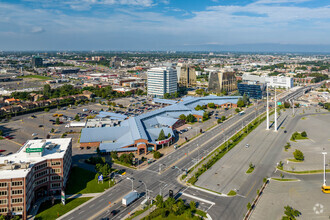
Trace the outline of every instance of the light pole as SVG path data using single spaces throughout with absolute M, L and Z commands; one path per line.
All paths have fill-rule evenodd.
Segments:
M 146 191 L 146 199 L 148 199 L 147 191 L 148 193 L 147 189 L 147 186 L 143 181 L 139 180 L 139 182 L 144 184 Z
M 267 113 L 267 120 L 266 118 L 267 122 L 267 125 L 266 130 L 269 130 L 269 107 L 268 92 L 268 82 L 267 85 L 267 92 L 266 90 L 267 96 L 267 104 L 266 108 L 268 109 L 266 109 L 267 111 L 266 115 Z
M 277 106 L 276 91 L 276 86 L 275 88 L 275 99 L 274 97 L 275 105 L 275 112 L 274 116 L 275 122 L 274 121 L 275 130 L 273 131 L 277 132 Z
M 127 179 L 132 181 L 132 192 L 134 189 L 134 179 L 129 177 L 127 177 Z
M 325 154 L 326 156 L 327 152 L 322 152 L 324 159 L 324 173 L 323 178 L 324 176 L 323 186 L 326 186 L 326 169 L 325 166 L 326 168 L 325 161 Z

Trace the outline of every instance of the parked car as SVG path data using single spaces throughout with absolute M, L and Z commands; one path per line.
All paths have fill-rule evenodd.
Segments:
M 38 135 L 38 133 L 33 133 L 32 135 L 33 137 Z
M 15 138 L 12 138 L 14 137 L 7 135 L 9 136 L 5 136 L 6 139 L 10 139 L 10 140 Z

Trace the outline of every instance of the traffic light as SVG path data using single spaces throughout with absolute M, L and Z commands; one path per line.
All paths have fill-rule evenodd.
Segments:
M 173 198 L 173 190 L 169 190 L 169 197 L 172 198 Z

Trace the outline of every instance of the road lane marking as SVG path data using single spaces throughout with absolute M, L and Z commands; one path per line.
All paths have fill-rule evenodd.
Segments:
M 190 198 L 198 200 L 212 205 L 215 205 L 215 203 L 211 201 L 206 200 L 202 198 L 188 194 L 182 192 L 178 193 L 181 194 L 183 196 L 190 197 Z
M 254 186 L 255 186 L 257 182 L 255 181 L 253 185 L 246 195 L 244 196 L 247 197 L 252 190 Z

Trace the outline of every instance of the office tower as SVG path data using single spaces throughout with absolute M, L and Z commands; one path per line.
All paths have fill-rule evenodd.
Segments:
M 191 87 L 196 85 L 196 73 L 195 68 L 184 65 L 186 66 L 178 67 L 177 68 L 178 82 L 180 86 Z
M 43 65 L 43 59 L 41 57 L 35 56 L 32 58 L 32 67 L 35 68 L 42 67 Z
M 122 61 L 121 58 L 114 56 L 113 58 L 112 56 L 110 63 L 110 67 L 117 68 L 121 66 L 122 65 Z
M 151 68 L 147 73 L 147 78 L 148 76 L 147 82 L 148 90 L 147 88 L 148 94 L 149 96 L 156 97 L 163 97 L 165 93 L 173 94 L 178 91 L 177 90 L 177 71 L 171 67 L 159 67 L 155 68 Z
M 237 89 L 235 74 L 232 72 L 210 72 L 209 77 L 209 82 L 208 91 L 212 93 L 220 93 L 224 91 L 229 92 L 230 92 Z

